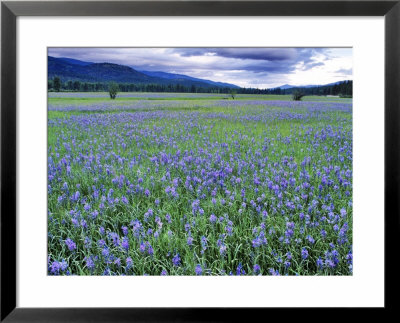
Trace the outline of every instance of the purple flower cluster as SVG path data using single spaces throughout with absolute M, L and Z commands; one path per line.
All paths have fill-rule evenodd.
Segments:
M 266 101 L 267 100 L 204 100 L 196 107 L 184 100 L 131 100 L 129 104 L 114 102 L 75 106 L 49 106 L 50 110 L 58 110 L 64 117 L 49 119 L 48 176 L 49 219 L 48 246 L 49 257 L 48 273 L 52 275 L 80 274 L 97 275 L 217 275 L 230 273 L 238 275 L 277 275 L 352 274 L 352 104 L 347 102 Z M 112 112 L 87 113 L 87 110 L 108 110 Z M 81 110 L 71 114 L 69 110 Z

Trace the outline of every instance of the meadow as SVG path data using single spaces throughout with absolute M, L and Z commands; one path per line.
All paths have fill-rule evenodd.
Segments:
M 291 101 L 290 96 L 239 95 L 234 100 L 223 94 L 136 93 L 120 93 L 115 100 L 110 100 L 106 93 L 49 93 L 48 106 L 48 275 L 352 275 L 352 99 L 306 97 L 301 101 Z

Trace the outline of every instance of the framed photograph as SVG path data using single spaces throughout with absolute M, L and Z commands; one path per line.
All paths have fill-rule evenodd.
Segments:
M 398 285 L 392 262 L 399 230 L 399 179 L 400 1 L 143 1 L 41 2 L 3 1 L 1 8 L 1 76 L 1 320 L 6 322 L 33 321 L 75 322 L 94 321 L 235 321 L 239 311 L 247 316 L 273 309 L 327 308 L 375 308 L 377 316 L 394 308 L 393 289 Z

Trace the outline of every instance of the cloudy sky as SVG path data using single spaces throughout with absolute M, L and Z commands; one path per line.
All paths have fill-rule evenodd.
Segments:
M 280 86 L 284 84 L 297 85 L 320 85 L 339 81 L 352 79 L 352 48 L 231 48 L 221 47 L 219 48 L 48 48 L 48 55 L 56 57 L 67 57 L 90 62 L 106 62 L 127 65 L 139 70 L 154 71 L 160 71 L 179 74 L 216 81 L 232 83 L 242 87 L 269 88 Z

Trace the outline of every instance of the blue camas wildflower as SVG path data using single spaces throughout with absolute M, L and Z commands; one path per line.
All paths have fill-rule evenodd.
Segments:
M 203 271 L 202 266 L 199 264 L 197 264 L 195 268 L 195 271 L 196 275 L 202 275 Z
M 76 250 L 76 245 L 74 241 L 72 239 L 68 238 L 65 241 L 65 243 L 70 251 L 72 251 Z

